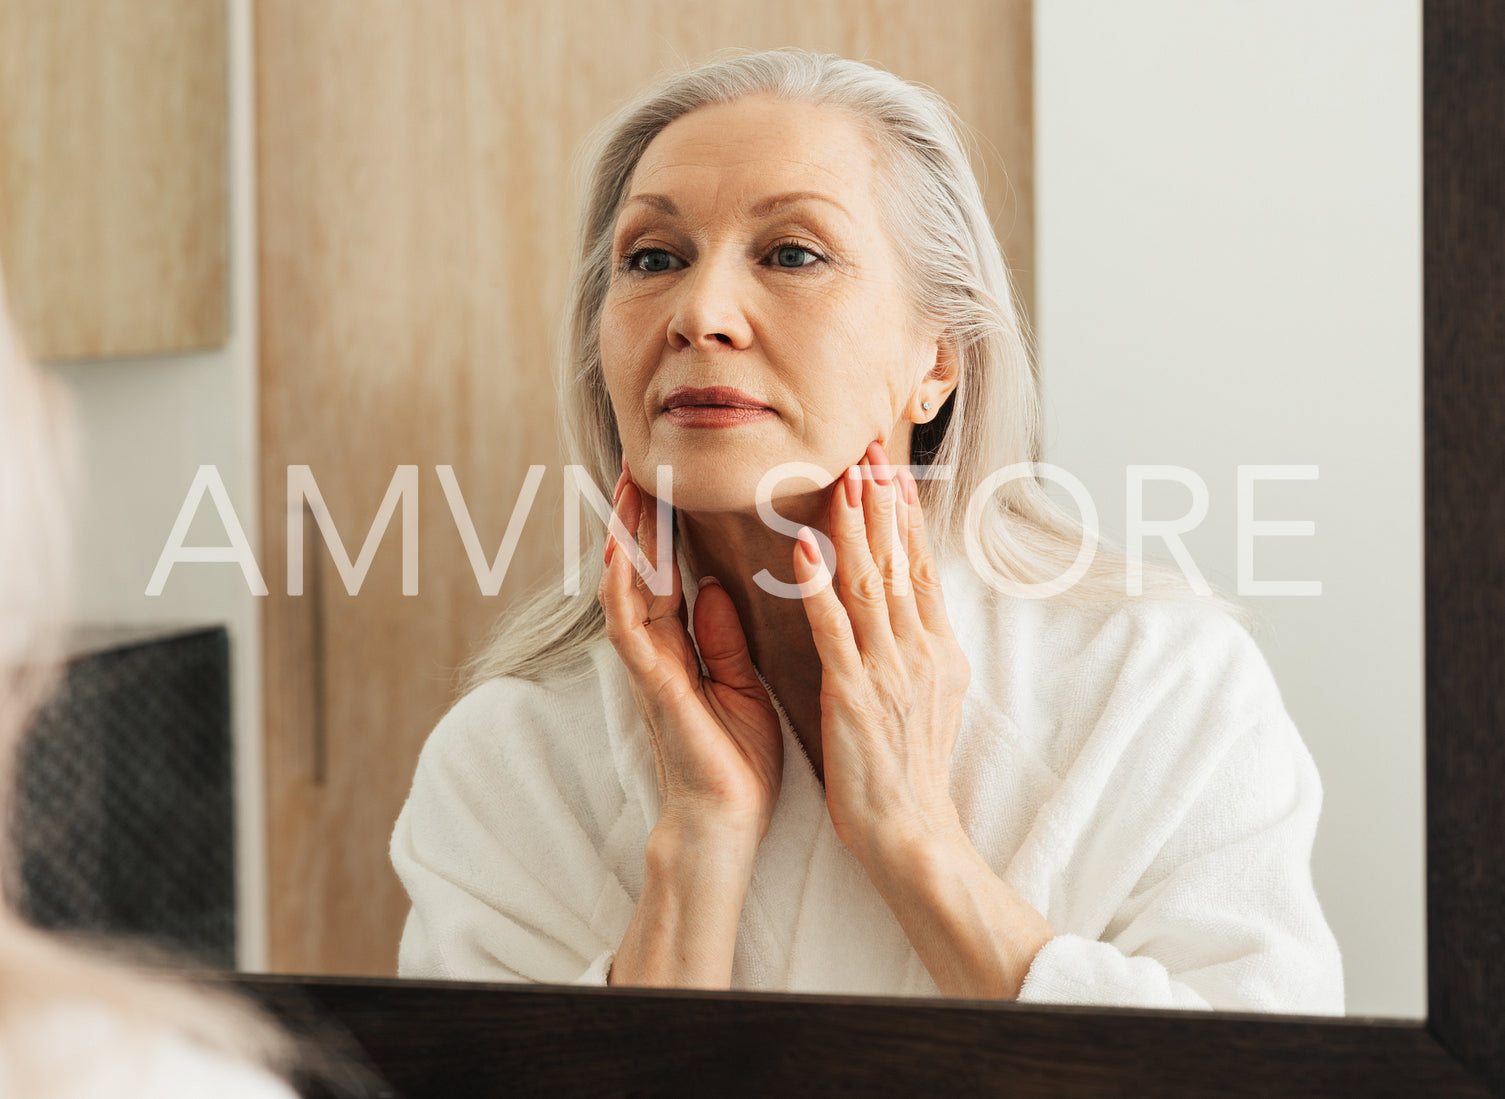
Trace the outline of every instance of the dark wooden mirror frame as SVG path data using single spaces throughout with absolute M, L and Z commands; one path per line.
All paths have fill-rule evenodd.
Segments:
M 1459 0 L 1423 0 L 1425 574 L 1428 1016 L 1418 1021 L 1055 1007 L 970 1002 L 235 976 L 230 978 L 298 1028 L 331 1025 L 401 1095 L 772 1093 L 1099 1095 L 1505 1095 L 1505 921 L 1505 282 L 1505 6 Z

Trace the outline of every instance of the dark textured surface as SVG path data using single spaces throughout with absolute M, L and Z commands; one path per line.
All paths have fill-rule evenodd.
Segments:
M 1505 5 L 1429 0 L 1424 7 L 1425 311 L 1425 397 L 1426 707 L 1429 1026 L 1439 1041 L 1501 1094 L 1505 1092 L 1505 878 Z
M 858 998 L 564 988 L 241 976 L 233 979 L 297 1030 L 365 1054 L 347 1055 L 353 1065 L 374 1065 L 388 1087 L 355 1089 L 349 1094 L 462 1097 L 504 1095 L 756 1095 L 1269 1096 L 1481 1096 L 1487 1093 L 1434 1042 L 1421 1023 L 1065 1008 L 1022 1008 L 1015 1005 Z
M 23 916 L 40 927 L 139 940 L 203 964 L 233 967 L 235 960 L 234 854 L 228 640 L 225 629 L 216 628 L 87 652 L 70 661 L 61 688 L 40 713 L 23 748 L 18 775 L 15 840 Z

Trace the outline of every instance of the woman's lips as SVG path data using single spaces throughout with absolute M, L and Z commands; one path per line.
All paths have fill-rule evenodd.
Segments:
M 714 428 L 738 426 L 775 416 L 774 410 L 754 397 L 730 387 L 714 387 L 698 388 L 681 386 L 671 391 L 663 401 L 664 416 L 680 426 Z
M 664 414 L 671 422 L 684 427 L 711 428 L 733 427 L 773 417 L 773 410 L 765 407 L 753 408 L 718 406 L 683 406 L 672 409 L 666 409 Z

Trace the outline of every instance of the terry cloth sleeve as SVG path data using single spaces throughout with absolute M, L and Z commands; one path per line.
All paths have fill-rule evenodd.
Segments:
M 582 682 L 560 692 L 514 678 L 484 683 L 460 701 L 437 725 L 422 750 L 410 794 L 394 828 L 390 857 L 412 903 L 399 948 L 398 973 L 405 977 L 605 985 L 615 951 L 635 906 L 602 855 L 611 829 L 623 818 L 625 798 L 612 767 L 594 683 Z
M 1252 638 L 1230 618 L 1203 614 L 1181 619 L 1182 627 L 1161 632 L 1158 661 L 1175 663 L 1137 715 L 1143 722 L 1102 782 L 1090 859 L 1095 865 L 1086 880 L 1107 888 L 1109 911 L 1063 928 L 1035 956 L 1021 990 L 1019 1001 L 1341 1015 L 1345 1007 L 1340 950 L 1321 910 L 1309 871 L 1323 791 L 1315 763 L 1285 709 L 1271 671 Z M 1113 866 L 1130 868 L 1125 888 L 1117 885 Z M 1113 697 L 1144 696 L 1118 683 Z

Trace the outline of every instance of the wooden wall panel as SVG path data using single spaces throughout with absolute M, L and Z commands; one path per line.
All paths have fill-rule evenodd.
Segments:
M 258 0 L 257 23 L 263 563 L 269 586 L 265 639 L 272 968 L 307 973 L 390 975 L 407 901 L 387 862 L 386 844 L 424 738 L 454 698 L 453 673 L 508 600 L 539 578 L 559 579 L 560 466 L 549 365 L 575 231 L 569 164 L 586 131 L 663 68 L 701 59 L 718 47 L 810 46 L 872 61 L 943 92 L 990 145 L 985 188 L 1028 307 L 1032 292 L 1031 25 L 1028 0 L 978 0 L 949 4 L 783 0 L 765 3 L 427 0 Z M 420 593 L 402 596 L 399 526 L 393 522 L 360 595 L 348 596 L 311 524 L 306 568 L 322 570 L 301 599 L 284 594 L 287 465 L 309 464 L 353 556 L 399 463 L 420 466 Z M 529 464 L 547 463 L 549 474 L 500 597 L 482 597 L 461 546 L 433 466 L 452 464 L 488 553 L 498 545 Z
M 47 360 L 166 353 L 221 345 L 227 332 L 227 32 L 224 0 L 0 0 L 0 246 L 17 323 L 33 355 Z

